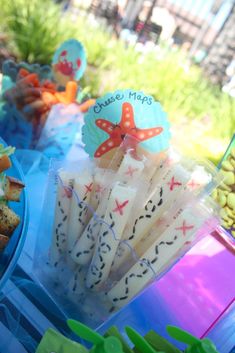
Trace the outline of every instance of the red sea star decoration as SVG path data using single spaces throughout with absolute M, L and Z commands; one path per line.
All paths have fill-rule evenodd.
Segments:
M 97 119 L 95 122 L 98 127 L 102 130 L 109 134 L 110 137 L 99 146 L 94 155 L 97 158 L 108 152 L 114 148 L 120 146 L 126 135 L 129 135 L 134 138 L 140 142 L 142 142 L 158 135 L 163 131 L 163 127 L 158 127 L 143 129 L 136 127 L 134 119 L 134 114 L 132 105 L 128 102 L 124 102 L 122 106 L 122 113 L 121 120 L 119 124 L 114 124 L 108 120 L 102 119 Z

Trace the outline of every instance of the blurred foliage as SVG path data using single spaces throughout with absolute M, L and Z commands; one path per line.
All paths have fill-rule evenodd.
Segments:
M 70 37 L 76 38 L 84 43 L 87 53 L 89 66 L 81 83 L 92 96 L 97 97 L 109 91 L 125 88 L 130 88 L 140 90 L 152 95 L 162 103 L 181 139 L 181 143 L 188 152 L 203 155 L 216 161 L 220 158 L 234 131 L 235 123 L 235 100 L 224 93 L 217 87 L 211 85 L 203 76 L 199 67 L 190 65 L 184 53 L 178 50 L 170 50 L 163 46 L 149 53 L 138 52 L 132 46 L 127 47 L 124 42 L 115 38 L 92 19 L 76 18 L 69 12 L 63 13 L 60 6 L 51 0 L 0 0 L 1 11 L 0 16 L 0 23 L 3 31 L 9 34 L 15 52 L 20 60 L 45 64 L 50 63 L 55 50 L 61 42 Z
M 66 16 L 62 16 L 61 7 L 50 0 L 0 0 L 0 9 L 1 7 L 0 20 L 2 29 L 9 35 L 9 40 L 13 46 L 13 50 L 20 60 L 26 61 L 30 63 L 37 62 L 43 64 L 49 64 L 52 56 L 55 50 L 62 41 L 73 36 L 72 26 L 68 26 L 68 19 Z
M 89 88 L 91 94 L 96 97 L 117 89 L 130 88 L 144 91 L 152 95 L 161 102 L 171 121 L 177 135 L 176 142 L 185 153 L 206 157 L 217 163 L 222 156 L 235 130 L 235 100 L 221 91 L 219 87 L 211 85 L 203 75 L 200 68 L 189 63 L 185 54 L 179 50 L 171 51 L 163 47 L 157 51 L 145 54 L 139 53 L 132 47 L 126 48 L 124 43 L 110 37 L 101 29 L 89 27 L 87 32 L 84 20 L 77 24 L 77 37 L 84 42 L 88 55 L 88 61 L 90 65 L 83 80 L 83 84 Z M 99 41 L 94 40 L 98 32 Z M 93 54 L 97 53 L 98 57 Z

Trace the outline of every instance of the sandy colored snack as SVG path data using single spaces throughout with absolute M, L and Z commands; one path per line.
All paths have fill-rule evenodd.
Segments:
M 219 187 L 219 189 L 220 189 L 230 192 L 232 191 L 232 188 L 227 185 L 223 182 L 222 181 Z
M 230 230 L 232 234 L 235 224 L 235 147 L 230 152 L 226 159 L 221 164 L 221 172 L 224 177 L 223 182 L 219 186 L 216 191 L 213 192 L 212 196 L 219 204 L 223 208 L 220 210 L 221 224 L 224 228 Z
M 18 179 L 7 176 L 4 188 L 4 196 L 6 200 L 11 201 L 17 201 L 17 203 L 20 199 L 21 192 L 25 185 L 19 180 Z
M 8 206 L 1 204 L 0 205 L 0 234 L 3 234 L 7 236 L 11 236 L 15 229 L 18 225 L 20 221 L 20 219 Z
M 218 201 L 221 207 L 224 207 L 226 204 L 227 200 L 226 196 L 222 190 L 218 190 Z
M 235 160 L 235 147 L 231 149 L 230 154 Z
M 231 158 L 230 161 L 230 162 L 234 169 L 235 171 L 235 159 Z
M 214 189 L 211 195 L 214 200 L 217 200 L 218 194 L 218 190 L 220 189 Z
M 227 198 L 227 203 L 230 208 L 235 211 L 235 193 L 230 193 Z
M 228 186 L 230 186 L 234 184 L 235 182 L 234 173 L 229 171 L 226 171 L 222 170 L 222 172 L 221 172 L 225 179 L 224 178 L 224 183 Z
M 9 240 L 9 237 L 8 237 L 4 235 L 0 234 L 0 251 L 3 251 L 7 244 Z
M 231 210 L 227 205 L 224 209 L 227 214 L 230 218 L 235 219 L 235 211 Z
M 2 155 L 4 156 L 0 157 L 0 173 L 10 168 L 11 167 L 11 163 L 10 158 L 6 155 Z
M 227 160 L 223 161 L 221 165 L 223 170 L 230 171 L 232 171 L 233 173 L 234 168 L 232 164 Z

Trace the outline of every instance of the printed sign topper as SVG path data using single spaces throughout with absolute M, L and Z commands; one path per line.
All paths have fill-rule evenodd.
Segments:
M 166 114 L 163 110 L 159 102 L 156 102 L 153 97 L 146 95 L 142 92 L 131 90 L 121 90 L 113 93 L 109 93 L 97 100 L 95 105 L 91 107 L 85 117 L 85 124 L 83 127 L 83 141 L 85 145 L 85 150 L 91 157 L 100 158 L 110 151 L 120 146 L 126 135 L 130 136 L 137 140 L 140 146 L 148 152 L 153 153 L 161 152 L 169 147 L 169 137 L 170 139 L 169 125 Z
M 85 70 L 86 66 L 86 54 L 83 45 L 78 41 L 74 39 L 71 39 L 64 42 L 56 51 L 53 58 L 52 65 L 55 78 L 58 83 L 65 86 L 67 82 L 72 80 L 77 81 L 81 78 Z

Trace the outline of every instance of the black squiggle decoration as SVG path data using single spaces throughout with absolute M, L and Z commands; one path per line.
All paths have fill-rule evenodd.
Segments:
M 152 218 L 153 213 L 156 211 L 157 207 L 158 205 L 158 207 L 162 205 L 163 201 L 162 194 L 163 196 L 163 189 L 161 186 L 159 196 L 160 194 L 160 199 L 157 205 L 153 204 L 153 201 L 150 199 L 147 203 L 144 208 L 146 212 L 150 212 L 148 213 L 140 216 L 135 220 L 134 225 L 132 229 L 132 233 L 128 240 L 132 240 L 135 236 L 137 224 L 143 219 L 146 218 Z
M 115 303 L 118 301 L 121 301 L 127 299 L 128 299 L 129 289 L 128 285 L 131 278 L 142 278 L 150 269 L 150 267 L 148 267 L 141 271 L 141 272 L 136 274 L 134 273 L 130 273 L 125 279 L 125 290 L 124 288 L 125 295 L 120 297 L 116 297 L 111 300 Z M 144 261 L 146 266 L 149 266 L 153 264 L 158 260 L 159 252 L 159 247 L 163 245 L 165 245 L 169 246 L 173 245 L 177 238 L 178 238 L 177 235 L 175 235 L 173 240 L 171 241 L 166 241 L 168 242 L 161 241 L 155 248 L 155 253 L 156 255 L 151 261 L 147 259 L 143 258 L 142 261 Z M 140 267 L 143 267 L 144 263 L 142 263 L 144 262 L 140 263 Z
M 89 224 L 88 228 L 87 229 L 86 237 L 91 241 L 91 244 L 88 251 L 86 248 L 86 250 L 77 252 L 75 256 L 78 258 L 84 255 L 90 254 L 93 249 L 94 249 L 95 245 L 95 241 L 96 239 L 94 235 L 93 234 L 95 229 L 99 224 L 100 226 L 100 222 L 94 222 L 94 224 Z M 104 215 L 103 215 L 99 218 L 103 219 L 104 217 Z
M 58 224 L 57 225 L 55 230 L 56 238 L 56 245 L 57 249 L 61 252 L 61 245 L 65 243 L 66 239 L 66 235 L 65 233 L 60 231 L 60 229 L 65 221 L 67 220 L 67 215 L 65 215 L 62 219 L 62 221 Z M 63 209 L 60 201 L 58 201 L 58 205 L 59 211 L 60 211 L 63 216 L 65 213 L 64 209 Z
M 111 211 L 109 214 L 110 221 L 111 219 L 111 223 L 108 230 L 106 230 L 100 235 L 98 240 L 100 245 L 99 245 L 98 249 L 100 265 L 99 268 L 96 265 L 95 268 L 95 272 L 93 268 L 94 265 L 92 265 L 91 270 L 91 272 L 93 275 L 98 277 L 98 279 L 95 283 L 90 286 L 90 289 L 92 289 L 100 283 L 102 278 L 103 273 L 102 271 L 105 267 L 105 263 L 103 258 L 101 254 L 107 254 L 112 250 L 109 244 L 107 244 L 104 240 L 104 239 L 109 233 L 110 229 L 112 229 L 115 225 Z

